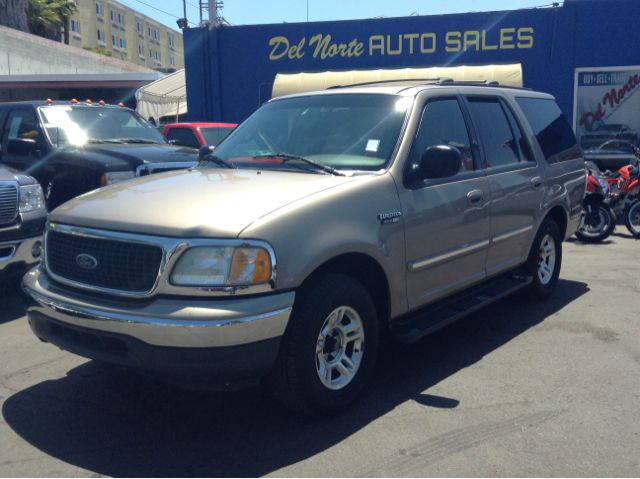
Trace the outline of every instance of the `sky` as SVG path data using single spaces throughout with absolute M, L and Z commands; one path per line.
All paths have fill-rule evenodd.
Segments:
M 347 20 L 351 19 L 468 12 L 477 11 L 507 10 L 549 5 L 552 1 L 546 0 L 224 0 L 224 6 L 220 14 L 232 25 L 292 22 L 307 22 L 307 6 L 308 4 L 308 21 Z M 119 1 L 164 24 L 177 30 L 176 19 L 183 16 L 183 0 L 119 0 Z M 187 17 L 191 26 L 196 26 L 199 21 L 198 0 L 187 0 Z

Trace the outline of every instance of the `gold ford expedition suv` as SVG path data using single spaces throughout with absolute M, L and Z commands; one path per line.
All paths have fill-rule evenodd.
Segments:
M 359 393 L 373 369 L 381 340 L 387 335 L 409 343 L 522 287 L 541 299 L 553 293 L 560 272 L 563 240 L 573 234 L 579 225 L 585 185 L 584 161 L 568 122 L 550 95 L 525 90 L 442 80 L 420 85 L 355 86 L 274 99 L 260 108 L 190 170 L 165 173 L 110 186 L 72 200 L 51 212 L 46 231 L 45 262 L 25 276 L 22 286 L 35 302 L 27 314 L 37 337 L 81 356 L 163 374 L 171 380 L 194 380 L 205 387 L 236 387 L 267 379 L 278 398 L 295 409 L 311 413 L 331 413 L 346 407 Z

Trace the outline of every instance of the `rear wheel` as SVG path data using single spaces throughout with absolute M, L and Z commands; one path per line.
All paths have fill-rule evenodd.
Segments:
M 640 239 L 640 201 L 636 201 L 626 210 L 625 217 L 625 224 L 627 228 L 634 237 Z
M 330 414 L 342 411 L 356 398 L 365 384 L 374 367 L 378 349 L 378 331 L 377 316 L 374 304 L 367 290 L 356 280 L 343 275 L 325 274 L 304 286 L 297 295 L 291 319 L 284 338 L 276 365 L 270 379 L 274 393 L 281 402 L 292 409 L 309 414 Z
M 537 233 L 531 248 L 528 260 L 525 267 L 528 273 L 532 278 L 532 283 L 530 287 L 531 292 L 537 299 L 545 299 L 551 295 L 556 287 L 561 267 L 562 257 L 562 238 L 557 224 L 551 219 L 547 217 L 543 221 Z

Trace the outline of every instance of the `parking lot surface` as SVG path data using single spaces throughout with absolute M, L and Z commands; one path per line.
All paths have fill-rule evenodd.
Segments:
M 31 333 L 24 315 L 25 299 L 17 292 L 3 296 L 0 312 L 0 476 L 469 476 L 639 476 L 640 470 L 640 274 L 638 264 L 640 245 L 620 226 L 610 240 L 597 246 L 565 242 L 563 267 L 557 293 L 545 303 L 535 303 L 521 293 L 501 301 L 409 347 L 396 347 L 381 358 L 375 379 L 355 405 L 339 417 L 318 420 L 296 416 L 277 404 L 265 387 L 225 394 L 184 391 L 142 376 L 85 360 L 38 341 Z

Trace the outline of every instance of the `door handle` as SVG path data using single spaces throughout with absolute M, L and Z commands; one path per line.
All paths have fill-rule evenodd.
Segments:
M 477 189 L 473 190 L 472 190 L 467 193 L 467 198 L 469 202 L 469 203 L 474 204 L 481 202 L 483 198 L 483 194 L 482 190 Z
M 542 185 L 542 179 L 540 176 L 536 176 L 532 178 L 531 178 L 530 182 L 534 187 L 538 187 Z

